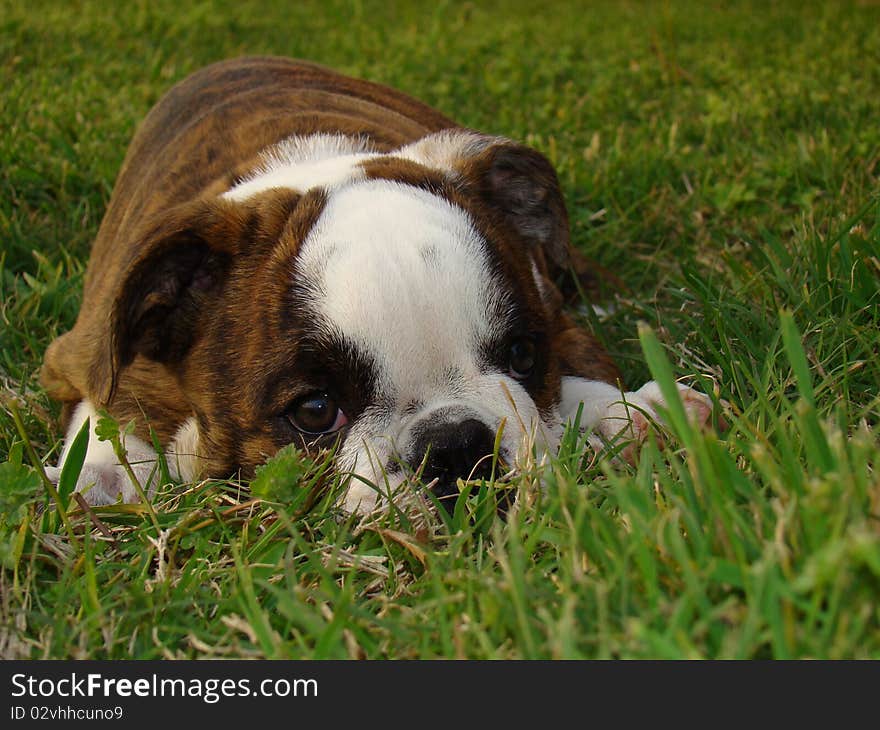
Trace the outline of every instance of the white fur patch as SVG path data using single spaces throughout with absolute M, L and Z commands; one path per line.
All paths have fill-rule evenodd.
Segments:
M 381 369 L 385 389 L 393 388 L 403 398 L 423 398 L 426 382 L 443 391 L 450 368 L 459 368 L 466 377 L 477 373 L 474 349 L 506 320 L 509 306 L 504 291 L 494 282 L 484 243 L 463 211 L 431 193 L 391 181 L 377 180 L 351 185 L 334 193 L 301 249 L 297 265 L 297 281 L 310 287 L 310 304 L 322 322 L 374 356 Z
M 166 455 L 169 470 L 175 478 L 185 482 L 193 481 L 198 478 L 201 470 L 199 462 L 199 453 L 200 435 L 197 421 L 195 417 L 190 417 L 181 426 L 176 433 Z
M 112 504 L 120 500 L 125 503 L 139 502 L 140 498 L 129 474 L 117 458 L 110 441 L 100 441 L 94 431 L 100 416 L 90 401 L 84 399 L 76 407 L 70 422 L 61 456 L 57 467 L 46 467 L 47 476 L 57 483 L 75 438 L 85 421 L 89 420 L 89 438 L 86 455 L 75 489 L 83 494 L 88 503 L 95 505 Z M 190 418 L 180 428 L 172 441 L 165 458 L 172 478 L 188 481 L 193 480 L 198 472 L 197 458 L 199 435 L 195 418 Z M 126 458 L 136 478 L 148 497 L 153 498 L 159 482 L 159 470 L 157 452 L 148 444 L 136 436 L 122 434 L 122 442 L 126 452 Z
M 368 141 L 339 134 L 316 134 L 307 137 L 293 136 L 267 149 L 261 154 L 262 163 L 250 176 L 233 187 L 222 196 L 227 199 L 242 201 L 258 193 L 271 188 L 288 188 L 304 192 L 317 187 L 333 188 L 364 176 L 360 163 L 377 155 Z
M 75 488 L 76 492 L 82 492 L 89 503 L 95 505 L 113 504 L 120 499 L 124 502 L 138 502 L 139 498 L 128 474 L 117 458 L 110 441 L 100 441 L 94 432 L 99 416 L 91 401 L 83 400 L 77 406 L 73 413 L 58 466 L 46 468 L 47 475 L 56 483 L 67 459 L 75 437 L 86 420 L 90 421 L 88 446 L 85 461 Z M 122 436 L 122 441 L 127 453 L 127 459 L 138 481 L 151 498 L 156 489 L 158 469 L 156 453 L 151 446 L 131 434 Z
M 450 173 L 454 172 L 458 163 L 479 154 L 493 145 L 509 142 L 504 138 L 484 135 L 464 130 L 452 129 L 430 134 L 396 151 L 393 155 Z
M 456 165 L 462 160 L 475 156 L 494 144 L 506 142 L 504 138 L 483 135 L 464 130 L 444 130 L 425 137 L 388 154 L 378 153 L 367 139 L 336 134 L 296 135 L 270 147 L 261 154 L 262 161 L 255 171 L 224 194 L 224 198 L 241 201 L 270 188 L 286 188 L 303 192 L 320 187 L 331 189 L 363 178 L 362 162 L 382 156 L 391 156 L 416 162 L 454 177 L 456 173 Z
M 404 475 L 387 476 L 387 468 L 396 453 L 405 453 L 410 439 L 410 427 L 420 416 L 451 403 L 496 429 L 505 422 L 501 449 L 507 461 L 514 462 L 524 435 L 536 428 L 553 431 L 552 426 L 541 424 L 535 404 L 519 382 L 502 373 L 486 373 L 481 346 L 506 331 L 511 306 L 505 288 L 495 282 L 485 244 L 464 211 L 431 193 L 392 181 L 378 180 L 357 183 L 334 191 L 296 259 L 295 286 L 304 287 L 313 318 L 332 337 L 350 342 L 374 361 L 381 408 L 369 409 L 354 422 L 337 459 L 341 470 L 354 473 L 345 507 L 365 512 L 378 502 L 375 488 L 357 480 L 358 476 L 382 489 L 402 483 Z

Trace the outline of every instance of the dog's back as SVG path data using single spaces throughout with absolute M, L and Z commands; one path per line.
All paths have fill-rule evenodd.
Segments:
M 114 268 L 109 264 L 120 231 L 136 230 L 138 221 L 202 194 L 217 195 L 231 188 L 237 177 L 246 174 L 261 151 L 292 135 L 306 135 L 333 130 L 346 135 L 364 138 L 378 151 L 387 151 L 455 124 L 431 108 L 391 88 L 347 77 L 319 65 L 277 57 L 247 57 L 213 64 L 189 76 L 170 90 L 148 114 L 131 143 L 91 256 L 102 261 L 101 272 L 89 269 L 84 296 L 89 297 L 91 279 Z

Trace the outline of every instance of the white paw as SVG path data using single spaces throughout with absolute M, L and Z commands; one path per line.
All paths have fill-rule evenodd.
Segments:
M 680 384 L 676 385 L 686 413 L 691 422 L 701 428 L 710 425 L 713 411 L 713 403 L 706 395 L 690 387 Z M 654 407 L 659 406 L 667 407 L 660 388 L 656 381 L 649 381 L 633 394 Z
M 619 399 L 607 404 L 604 412 L 599 418 L 594 427 L 594 435 L 602 445 L 623 445 L 617 456 L 630 463 L 634 463 L 640 445 L 644 442 L 650 429 L 650 422 L 657 419 L 657 415 L 650 402 L 631 392 L 620 395 Z
M 596 424 L 595 431 L 604 443 L 625 443 L 618 456 L 629 463 L 634 463 L 637 457 L 639 447 L 645 440 L 651 428 L 651 422 L 662 423 L 657 408 L 667 406 L 657 381 L 650 381 L 636 391 L 622 394 L 617 400 L 610 402 Z M 710 427 L 713 410 L 712 401 L 705 395 L 687 386 L 676 384 L 687 415 L 691 422 L 701 429 Z
M 136 488 L 126 470 L 121 465 L 84 463 L 73 491 L 81 494 L 87 503 L 93 506 L 113 505 L 119 502 L 126 503 L 136 503 L 141 501 Z M 132 470 L 148 496 L 152 498 L 157 482 L 154 464 L 133 464 Z M 57 486 L 61 471 L 60 467 L 44 467 L 45 471 L 50 480 Z
M 85 500 L 93 506 L 114 504 L 118 502 L 135 503 L 141 499 L 128 471 L 119 461 L 110 442 L 100 440 L 94 430 L 94 426 L 98 421 L 99 415 L 89 401 L 85 400 L 79 403 L 73 413 L 58 466 L 45 468 L 48 477 L 57 485 L 60 475 L 79 430 L 86 421 L 90 422 L 89 436 L 84 463 L 80 471 L 74 491 L 82 494 Z M 123 440 L 128 462 L 135 477 L 150 499 L 159 481 L 158 474 L 157 455 L 150 445 L 132 435 L 125 435 Z

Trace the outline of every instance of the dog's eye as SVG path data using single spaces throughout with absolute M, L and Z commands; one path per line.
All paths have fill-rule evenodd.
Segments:
M 317 435 L 336 432 L 349 422 L 347 417 L 332 397 L 325 393 L 311 393 L 294 403 L 288 414 L 288 418 L 294 427 L 303 433 Z
M 514 340 L 510 346 L 509 357 L 509 374 L 516 379 L 521 380 L 527 379 L 532 373 L 536 365 L 537 353 L 535 343 L 531 338 L 525 337 L 521 337 Z

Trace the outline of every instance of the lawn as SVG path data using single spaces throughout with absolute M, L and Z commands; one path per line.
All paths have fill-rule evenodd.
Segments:
M 216 3 L 0 0 L 0 658 L 282 657 L 287 658 L 880 658 L 880 52 L 880 6 L 873 2 L 553 2 L 438 3 L 224 1 Z M 393 514 L 369 525 L 341 517 L 333 505 L 341 487 L 323 465 L 285 452 L 261 473 L 254 487 L 217 481 L 168 487 L 150 511 L 141 505 L 59 511 L 42 489 L 32 454 L 54 464 L 60 447 L 58 408 L 41 390 L 37 375 L 46 345 L 75 321 L 88 253 L 135 125 L 174 82 L 211 61 L 254 52 L 303 57 L 410 92 L 468 126 L 528 142 L 556 164 L 570 208 L 574 244 L 615 277 L 599 301 L 612 313 L 591 323 L 619 362 L 631 389 L 654 377 L 668 387 L 679 377 L 729 403 L 725 434 L 697 433 L 671 409 L 663 449 L 650 441 L 634 467 L 614 466 L 572 432 L 537 484 L 539 467 L 513 478 L 520 506 L 504 519 L 496 517 L 488 488 L 461 498 L 452 517 L 415 523 Z

